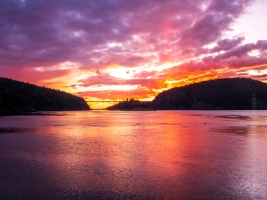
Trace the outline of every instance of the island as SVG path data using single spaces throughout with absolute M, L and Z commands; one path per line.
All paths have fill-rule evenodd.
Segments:
M 0 115 L 8 115 L 25 114 L 34 112 L 39 111 L 64 111 L 85 110 L 89 110 L 90 108 L 84 99 L 68 93 L 58 90 L 37 86 L 33 84 L 26 83 L 10 79 L 0 77 Z
M 150 102 L 135 100 L 132 97 L 132 99 L 120 102 L 118 104 L 108 107 L 107 110 L 116 110 L 133 111 L 149 111 L 154 110 L 151 102 Z

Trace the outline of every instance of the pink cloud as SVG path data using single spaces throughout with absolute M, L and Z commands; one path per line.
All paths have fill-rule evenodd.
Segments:
M 38 84 L 43 84 L 54 79 L 66 77 L 77 72 L 83 75 L 80 79 L 69 83 L 70 88 L 77 89 L 100 85 L 139 85 L 139 89 L 132 91 L 131 95 L 151 95 L 151 91 L 165 87 L 164 81 L 169 80 L 190 80 L 219 76 L 234 76 L 236 72 L 244 68 L 258 67 L 267 63 L 267 41 L 263 40 L 253 43 L 245 43 L 245 36 L 226 37 L 224 33 L 228 31 L 235 20 L 243 14 L 246 7 L 251 4 L 254 0 L 199 0 L 195 1 L 191 0 L 178 1 L 168 0 L 138 0 L 124 1 L 120 0 L 104 1 L 95 0 L 85 1 L 76 1 L 72 0 L 66 1 L 21 1 L 3 0 L 0 4 L 0 76 L 12 78 Z M 133 76 L 127 79 L 117 78 L 107 73 L 100 72 L 113 66 L 121 66 L 133 71 Z M 36 67 L 51 68 L 67 61 L 80 64 L 76 68 L 36 71 Z M 84 95 L 95 95 L 101 97 L 105 94 L 100 92 L 85 92 Z M 173 67 L 160 69 L 160 65 L 173 63 Z M 123 95 L 117 91 L 112 91 L 112 96 Z M 253 51 L 257 51 L 258 55 L 252 55 Z M 216 44 L 208 49 L 209 44 Z M 264 76 L 260 76 L 259 79 L 264 80 Z M 91 75 L 93 71 L 98 73 Z M 124 96 L 129 95 L 126 91 Z M 219 74 L 218 69 L 222 70 Z

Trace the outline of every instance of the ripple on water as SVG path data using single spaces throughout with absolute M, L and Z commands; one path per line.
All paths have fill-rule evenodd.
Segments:
M 37 128 L 30 128 L 32 127 L 28 128 L 30 127 L 25 128 L 21 127 L 0 127 L 0 134 L 4 134 L 17 133 L 35 132 L 35 129 Z
M 212 132 L 231 133 L 241 135 L 246 135 L 252 133 L 258 133 L 263 132 L 267 130 L 267 125 L 257 124 L 259 125 L 255 125 L 237 126 L 223 126 L 211 127 L 210 130 Z
M 51 115 L 1 118 L 0 123 L 0 183 L 0 199 L 262 199 L 266 198 L 267 178 L 267 165 L 266 156 L 267 140 L 266 133 L 267 128 L 266 117 L 251 116 L 247 113 L 227 112 L 215 112 L 193 111 L 189 112 L 159 111 L 151 113 L 95 112 L 90 111 L 59 116 Z M 37 133 L 35 134 L 16 134 L 18 133 Z M 36 128 L 23 128 L 27 126 Z

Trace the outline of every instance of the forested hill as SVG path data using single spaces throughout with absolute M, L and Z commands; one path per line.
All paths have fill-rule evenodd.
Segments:
M 108 107 L 107 110 L 120 110 L 137 111 L 146 111 L 153 110 L 153 108 L 151 102 L 143 102 L 136 100 L 133 99 L 129 101 L 124 101 L 112 106 Z
M 0 78 L 0 114 L 19 114 L 24 112 L 39 111 L 55 111 L 78 110 L 88 110 L 90 109 L 86 102 L 81 98 L 62 91 L 37 86 L 32 84 L 26 83 L 21 82 L 5 78 Z
M 153 102 L 153 107 L 160 110 L 167 109 L 173 110 L 178 109 L 201 110 L 211 110 L 215 109 L 234 110 L 238 110 L 267 109 L 267 84 L 262 82 L 246 78 L 226 78 L 224 79 L 220 79 L 202 82 L 168 90 L 161 93 L 157 95 Z

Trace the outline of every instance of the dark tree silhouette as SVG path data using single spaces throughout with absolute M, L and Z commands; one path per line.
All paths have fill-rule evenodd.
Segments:
M 220 110 L 250 110 L 254 108 L 261 109 L 267 109 L 267 84 L 262 82 L 246 78 L 226 78 L 224 79 L 219 79 L 196 83 L 178 88 L 174 88 L 163 92 L 157 95 L 152 104 L 155 109 L 162 110 L 174 110 L 178 109 L 201 110 L 210 110 L 215 109 Z
M 31 84 L 13 80 L 5 78 L 0 78 L 0 114 L 18 114 L 26 112 L 37 111 L 55 111 L 78 110 L 86 110 L 90 109 L 86 102 L 81 98 L 58 90 L 41 87 Z

